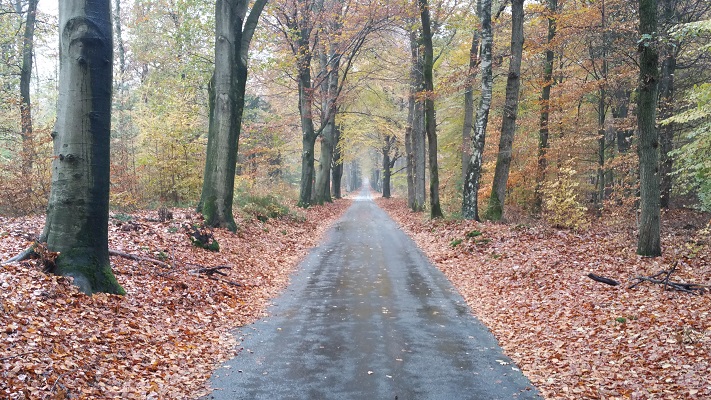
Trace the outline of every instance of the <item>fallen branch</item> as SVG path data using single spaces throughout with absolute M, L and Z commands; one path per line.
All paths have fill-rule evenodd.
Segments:
M 648 282 L 663 285 L 665 291 L 670 289 L 687 293 L 693 293 L 695 294 L 702 293 L 708 290 L 708 286 L 703 284 L 689 283 L 675 282 L 670 280 L 671 275 L 676 271 L 679 262 L 675 262 L 673 266 L 668 270 L 663 270 L 649 277 L 643 276 L 634 277 L 638 282 L 628 286 L 628 290 L 634 288 L 644 282 Z M 661 279 L 656 279 L 663 276 L 665 276 Z
M 138 256 L 109 249 L 109 255 L 113 256 L 117 256 L 125 258 L 136 261 L 146 262 L 150 262 L 155 264 L 164 268 L 172 268 L 171 265 L 162 261 L 151 258 Z
M 32 351 L 23 353 L 0 358 L 0 361 L 4 361 L 32 354 L 39 352 L 36 350 L 34 351 Z
M 220 270 L 228 269 L 232 268 L 228 266 L 216 266 L 214 267 L 208 267 L 200 268 L 190 272 L 194 272 L 200 274 L 204 274 L 210 276 L 216 274 L 224 276 L 228 275 Z
M 618 286 L 620 284 L 618 281 L 608 278 L 604 277 L 591 273 L 590 272 L 587 276 L 591 279 L 598 282 L 604 283 L 608 285 L 614 286 Z

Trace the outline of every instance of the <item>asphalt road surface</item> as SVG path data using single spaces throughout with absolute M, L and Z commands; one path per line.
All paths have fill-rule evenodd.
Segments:
M 357 199 L 326 236 L 325 240 L 302 262 L 289 287 L 269 310 L 271 317 L 240 329 L 237 334 L 243 338 L 239 355 L 216 370 L 210 382 L 215 391 L 205 399 L 403 399 L 539 399 L 537 391 L 502 351 L 489 331 L 472 315 L 467 305 L 451 284 L 423 255 L 416 246 L 370 198 L 362 197 Z

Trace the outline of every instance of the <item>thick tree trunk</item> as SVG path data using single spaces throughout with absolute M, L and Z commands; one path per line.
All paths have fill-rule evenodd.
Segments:
M 541 106 L 539 125 L 538 159 L 536 175 L 536 185 L 534 193 L 534 201 L 533 210 L 534 214 L 538 214 L 542 211 L 543 201 L 542 187 L 545 180 L 548 163 L 547 158 L 549 134 L 550 98 L 551 89 L 555 82 L 553 80 L 553 64 L 555 55 L 551 45 L 556 33 L 556 24 L 557 0 L 548 0 L 548 23 L 547 46 L 545 53 L 544 69 L 543 74 L 543 85 L 540 98 Z
M 28 7 L 26 14 L 25 29 L 23 37 L 22 60 L 20 75 L 20 103 L 21 125 L 22 147 L 22 167 L 21 171 L 23 176 L 28 179 L 31 172 L 34 155 L 34 140 L 31 108 L 30 88 L 32 69 L 34 42 L 34 34 L 36 23 L 36 15 L 38 0 L 29 0 Z
M 215 49 L 215 68 L 210 87 L 210 114 L 205 174 L 200 202 L 196 210 L 202 213 L 208 226 L 225 228 L 235 232 L 237 227 L 232 212 L 238 143 L 244 106 L 247 72 L 247 61 L 249 45 L 266 0 L 259 0 L 255 2 L 248 18 L 245 20 L 249 4 L 248 0 L 216 0 Z
M 324 95 L 324 110 L 322 118 L 325 124 L 322 135 L 320 160 L 318 174 L 316 180 L 316 200 L 319 205 L 325 202 L 332 202 L 330 185 L 331 169 L 331 165 L 333 161 L 334 148 L 335 144 L 334 139 L 336 128 L 336 117 L 337 109 L 335 100 L 337 95 L 339 82 L 339 60 L 334 51 L 330 51 L 327 58 L 326 54 L 322 54 L 322 64 L 323 72 L 329 77 L 322 83 L 322 92 Z
M 411 125 L 413 162 L 414 182 L 414 202 L 411 210 L 418 212 L 424 210 L 426 195 L 426 153 L 425 140 L 426 136 L 425 127 L 424 105 L 420 95 L 424 88 L 423 58 L 418 41 L 418 35 L 417 31 L 410 32 L 411 59 L 412 65 L 410 77 L 410 95 L 414 100 L 412 119 Z
M 466 219 L 479 220 L 478 205 L 478 192 L 482 165 L 486 131 L 492 96 L 493 77 L 492 72 L 492 58 L 493 32 L 491 22 L 491 0 L 480 0 L 481 19 L 481 62 L 480 66 L 481 72 L 481 96 L 477 112 L 471 149 L 472 155 L 468 163 L 466 178 L 463 186 L 463 195 L 462 216 Z
M 506 89 L 504 110 L 499 147 L 492 190 L 486 213 L 487 218 L 493 220 L 500 220 L 503 216 L 507 184 L 512 156 L 512 145 L 515 133 L 519 99 L 521 61 L 524 38 L 523 33 L 524 11 L 523 6 L 524 0 L 512 0 L 512 16 L 511 53 Z
M 45 227 L 41 239 L 47 242 L 49 250 L 59 252 L 54 273 L 74 277 L 74 283 L 85 293 L 104 292 L 118 294 L 125 293 L 114 277 L 109 262 L 108 241 L 111 101 L 112 87 L 112 29 L 110 0 L 66 0 L 59 3 L 59 21 L 60 67 L 58 112 L 53 141 L 52 184 Z
M 422 34 L 424 53 L 423 69 L 424 73 L 425 93 L 424 109 L 425 113 L 425 127 L 428 144 L 428 155 L 430 178 L 430 217 L 434 219 L 443 217 L 439 195 L 438 154 L 438 148 L 436 127 L 434 95 L 433 70 L 434 62 L 432 35 L 430 21 L 429 5 L 427 0 L 419 0 L 420 13 L 422 25 Z
M 605 3 L 601 2 L 601 18 L 602 38 L 601 55 L 602 61 L 600 81 L 602 81 L 598 91 L 598 140 L 598 153 L 597 151 L 598 164 L 596 180 L 596 192 L 594 198 L 594 204 L 598 214 L 602 210 L 605 197 L 606 181 L 606 173 L 605 169 L 606 155 L 606 137 L 605 126 L 607 106 L 607 76 L 608 68 L 607 53 L 606 14 Z
M 656 47 L 657 11 L 657 0 L 639 0 L 640 32 L 642 38 L 638 45 L 640 72 L 638 102 L 639 158 L 640 178 L 640 221 L 637 254 L 645 256 L 661 256 L 660 227 L 660 197 L 658 159 L 658 152 L 659 142 L 656 124 L 657 93 L 659 76 L 658 65 L 658 55 Z
M 301 118 L 302 138 L 302 154 L 301 177 L 299 200 L 298 205 L 305 208 L 312 204 L 312 196 L 314 176 L 315 172 L 314 165 L 315 141 L 317 136 L 314 129 L 312 106 L 313 101 L 312 97 L 310 65 L 310 56 L 304 56 L 300 63 L 299 86 L 299 109 Z

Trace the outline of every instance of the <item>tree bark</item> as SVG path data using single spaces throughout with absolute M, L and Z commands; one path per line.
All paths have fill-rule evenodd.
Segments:
M 505 101 L 498 155 L 496 165 L 492 190 L 486 213 L 487 218 L 493 220 L 501 220 L 503 216 L 506 191 L 512 156 L 512 145 L 515 133 L 519 99 L 521 61 L 524 38 L 523 33 L 524 11 L 523 6 L 524 0 L 511 0 L 512 16 L 511 53 L 506 89 Z
M 553 80 L 553 65 L 555 54 L 552 48 L 552 42 L 556 33 L 556 24 L 557 0 L 548 0 L 548 22 L 547 45 L 545 56 L 543 76 L 543 85 L 540 99 L 541 107 L 539 123 L 538 159 L 536 175 L 536 185 L 534 193 L 534 200 L 533 211 L 535 215 L 542 211 L 543 201 L 542 187 L 545 180 L 548 163 L 547 157 L 549 134 L 550 98 L 551 88 L 555 83 Z
M 462 216 L 466 219 L 473 219 L 479 221 L 478 204 L 478 194 L 485 141 L 485 137 L 492 96 L 493 77 L 492 72 L 492 58 L 493 32 L 491 22 L 491 0 L 480 0 L 481 19 L 481 61 L 480 65 L 481 73 L 481 96 L 477 112 L 474 133 L 472 140 L 472 155 L 468 163 L 466 179 L 464 183 L 463 194 Z
M 215 68 L 210 87 L 208 144 L 207 149 L 205 174 L 200 202 L 196 210 L 202 213 L 208 226 L 224 228 L 234 232 L 237 228 L 232 212 L 238 145 L 245 99 L 249 46 L 260 15 L 267 0 L 257 0 L 245 21 L 249 5 L 248 0 L 216 0 L 215 49 Z
M 344 168 L 342 158 L 341 151 L 339 145 L 341 138 L 341 133 L 340 128 L 337 124 L 335 127 L 334 144 L 334 148 L 332 166 L 332 184 L 331 189 L 333 198 L 338 199 L 342 198 L 341 188 L 342 184 L 343 168 Z
M 57 119 L 53 139 L 52 181 L 46 223 L 40 240 L 47 241 L 48 250 L 61 253 L 56 261 L 56 274 L 74 277 L 74 282 L 84 293 L 104 292 L 118 294 L 125 293 L 114 277 L 109 262 L 108 239 L 112 73 L 112 29 L 110 0 L 66 0 L 59 3 L 59 28 L 60 68 Z
M 464 89 L 464 117 L 462 133 L 462 162 L 461 166 L 462 172 L 462 182 L 466 181 L 466 174 L 469 160 L 471 157 L 471 133 L 473 129 L 474 110 L 473 87 L 475 77 L 477 73 L 476 68 L 479 62 L 478 60 L 479 42 L 480 33 L 478 31 L 473 34 L 472 43 L 469 54 L 469 66 Z
M 436 126 L 434 97 L 433 68 L 434 61 L 432 37 L 428 0 L 419 0 L 420 14 L 422 25 L 422 36 L 424 52 L 424 60 L 423 65 L 425 89 L 425 99 L 424 103 L 425 119 L 425 129 L 427 137 L 428 147 L 428 155 L 430 178 L 430 186 L 429 190 L 430 198 L 430 215 L 431 219 L 443 217 L 439 195 L 438 156 L 438 150 Z
M 21 124 L 22 150 L 22 176 L 28 180 L 31 173 L 34 155 L 34 141 L 31 106 L 30 88 L 33 60 L 34 38 L 34 34 L 36 23 L 36 15 L 38 0 L 29 0 L 26 15 L 25 29 L 23 37 L 22 57 L 22 61 L 20 73 L 20 106 Z
M 659 103 L 660 119 L 665 119 L 671 117 L 674 111 L 674 92 L 675 86 L 674 79 L 676 71 L 678 44 L 668 37 L 663 48 L 663 58 L 661 68 L 661 77 L 659 87 Z M 673 157 L 669 154 L 673 149 L 673 143 L 675 128 L 675 123 L 664 124 L 660 129 L 660 190 L 661 194 L 660 201 L 660 206 L 666 209 L 670 208 L 672 185 Z M 675 7 L 676 0 L 662 0 L 663 16 L 663 23 L 660 32 L 665 31 L 678 23 Z
M 407 184 L 407 202 L 408 206 L 411 210 L 415 210 L 415 179 L 414 166 L 413 123 L 415 103 L 414 92 L 410 90 L 408 102 L 408 108 L 407 125 L 405 131 L 405 148 Z M 412 76 L 411 78 L 410 77 L 412 83 Z
M 637 108 L 638 114 L 639 146 L 638 150 L 640 174 L 640 221 L 637 254 L 645 256 L 661 256 L 660 229 L 660 197 L 658 159 L 658 149 L 659 145 L 656 121 L 657 96 L 659 75 L 658 66 L 658 53 L 656 47 L 657 11 L 657 0 L 639 0 L 640 27 L 641 39 L 638 46 L 640 71 L 638 102 Z
M 419 95 L 424 89 L 423 55 L 420 49 L 417 30 L 413 30 L 410 34 L 411 55 L 412 65 L 410 77 L 410 95 L 414 100 L 411 126 L 413 161 L 414 183 L 414 203 L 412 209 L 414 211 L 419 212 L 424 210 L 426 195 L 426 191 L 425 187 L 426 179 L 425 173 L 426 169 L 426 156 L 425 137 L 426 139 L 424 108 L 423 101 Z
M 325 121 L 325 126 L 322 132 L 321 150 L 318 174 L 316 180 L 316 201 L 319 205 L 325 202 L 332 202 L 330 185 L 331 167 L 333 160 L 335 142 L 334 141 L 335 131 L 337 130 L 336 123 L 336 115 L 337 111 L 336 100 L 336 96 L 338 95 L 340 58 L 336 56 L 335 52 L 331 48 L 327 58 L 325 52 L 322 56 L 322 64 L 323 72 L 327 79 L 324 79 L 322 86 L 322 92 L 324 96 L 324 103 L 322 120 Z

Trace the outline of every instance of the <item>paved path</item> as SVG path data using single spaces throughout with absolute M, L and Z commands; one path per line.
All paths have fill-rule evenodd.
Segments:
M 502 352 L 492 335 L 471 313 L 463 299 L 441 273 L 431 265 L 414 244 L 371 199 L 359 198 L 327 234 L 327 239 L 306 258 L 293 278 L 290 286 L 270 310 L 271 317 L 240 329 L 243 351 L 215 372 L 210 384 L 216 389 L 207 399 L 398 399 L 402 400 L 423 399 L 528 399 L 539 398 L 531 384 Z

